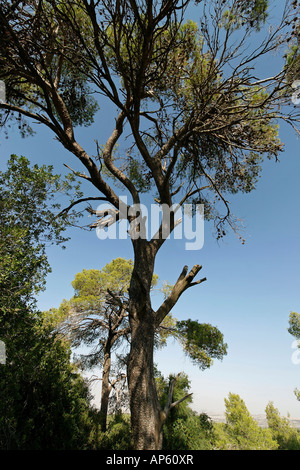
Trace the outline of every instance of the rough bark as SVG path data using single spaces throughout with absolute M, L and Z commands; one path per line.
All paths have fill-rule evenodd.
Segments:
M 131 323 L 131 348 L 130 357 L 128 365 L 128 382 L 129 388 L 132 430 L 135 450 L 153 450 L 160 449 L 160 407 L 157 395 L 154 377 L 153 357 L 154 337 L 154 323 L 152 310 L 147 307 L 138 313 L 138 318 L 132 318 Z M 139 307 L 134 309 L 136 314 Z
M 107 419 L 109 399 L 111 388 L 109 381 L 110 372 L 111 364 L 111 356 L 110 351 L 107 351 L 104 356 L 103 370 L 102 375 L 101 400 L 100 401 L 100 424 L 102 432 L 106 432 L 107 428 Z
M 155 254 L 146 240 L 137 239 L 133 243 L 135 250 L 135 261 L 129 293 L 129 316 L 131 331 L 131 345 L 128 366 L 128 382 L 130 401 L 132 431 L 135 450 L 153 450 L 161 448 L 159 440 L 160 434 L 159 424 L 160 420 L 160 407 L 156 390 L 154 375 L 153 353 L 154 347 L 155 313 L 152 309 L 150 298 L 150 290 L 153 271 Z
M 111 355 L 114 344 L 118 339 L 120 337 L 124 335 L 129 333 L 129 328 L 118 329 L 120 326 L 125 316 L 127 316 L 124 306 L 121 301 L 114 293 L 109 290 L 111 296 L 115 302 L 120 302 L 119 306 L 119 311 L 118 316 L 113 319 L 111 314 L 110 316 L 108 332 L 108 336 L 104 346 L 104 355 L 102 377 L 102 384 L 100 406 L 100 415 L 101 431 L 106 433 L 107 427 L 107 419 L 109 403 L 109 399 L 112 388 L 115 382 L 110 382 L 111 362 Z M 111 326 L 110 321 L 113 321 Z
M 131 416 L 131 421 L 134 450 L 160 450 L 162 446 L 163 426 L 169 412 L 177 403 L 172 403 L 173 390 L 176 380 L 171 384 L 169 396 L 166 406 L 163 410 L 160 405 L 155 384 L 153 356 L 154 348 L 154 335 L 156 329 L 175 304 L 182 293 L 191 286 L 201 283 L 205 280 L 193 281 L 202 267 L 196 264 L 189 272 L 187 266 L 184 267 L 170 295 L 156 312 L 152 309 L 150 295 L 151 282 L 153 274 L 155 257 L 157 253 L 155 244 L 142 239 L 134 239 L 133 243 L 135 255 L 135 260 L 129 292 L 129 315 L 131 334 L 131 342 L 130 353 L 127 368 Z

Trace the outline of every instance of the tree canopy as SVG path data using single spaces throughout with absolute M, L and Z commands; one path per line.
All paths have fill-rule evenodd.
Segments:
M 272 433 L 273 439 L 277 441 L 279 446 L 278 447 L 279 450 L 300 450 L 300 438 L 299 434 L 294 426 L 292 426 L 288 418 L 280 416 L 278 409 L 276 409 L 273 403 L 269 402 L 266 408 L 266 414 L 268 426 Z
M 285 79 L 292 72 L 295 79 L 295 58 L 298 54 L 295 4 L 287 2 L 282 18 L 266 36 L 261 45 L 247 52 L 246 39 L 264 24 L 268 16 L 268 1 L 213 1 L 209 9 L 206 1 L 197 2 L 201 21 L 197 23 L 183 20 L 189 2 L 137 2 L 41 1 L 7 1 L 1 8 L 2 45 L 0 78 L 6 83 L 7 103 L 1 105 L 3 124 L 17 111 L 21 120 L 30 117 L 50 127 L 63 145 L 80 159 L 89 172 L 87 177 L 118 210 L 119 200 L 97 169 L 97 158 L 103 170 L 129 191 L 135 204 L 140 202 L 139 192 L 147 192 L 153 187 L 159 201 L 170 205 L 174 194 L 181 194 L 180 200 L 205 203 L 206 216 L 217 219 L 222 237 L 225 222 L 233 223 L 226 195 L 240 191 L 248 192 L 255 188 L 263 156 L 278 158 L 283 146 L 278 136 L 278 124 L 281 120 L 293 124 L 298 120 L 297 110 L 291 109 L 287 114 L 283 107 L 291 102 L 291 83 Z M 120 109 L 115 129 L 107 143 L 98 147 L 95 162 L 76 141 L 74 128 L 91 123 L 97 108 L 96 92 L 110 101 Z M 257 79 L 251 64 L 278 48 L 284 54 L 290 38 L 292 21 L 293 46 L 286 66 L 269 78 Z M 125 155 L 116 156 L 115 149 L 126 125 L 131 132 L 134 144 L 128 148 Z
M 238 395 L 233 393 L 229 393 L 228 398 L 225 399 L 225 405 L 226 409 L 225 413 L 226 419 L 226 423 L 223 429 L 224 433 L 219 436 L 218 441 L 218 448 L 225 450 L 275 450 L 278 448 L 278 444 L 273 437 L 270 429 L 261 428 L 249 412 L 243 399 Z
M 31 166 L 28 158 L 12 155 L 8 161 L 6 171 L 0 171 L 0 186 L 1 190 L 0 201 L 1 218 L 0 231 L 1 235 L 0 244 L 1 267 L 0 282 L 2 295 L 6 295 L 8 301 L 16 296 L 27 301 L 42 288 L 43 290 L 46 275 L 51 269 L 46 257 L 46 246 L 52 243 L 63 244 L 69 239 L 63 235 L 69 222 L 65 219 L 55 217 L 59 213 L 60 203 L 58 197 L 58 193 L 71 195 L 73 190 L 78 194 L 78 185 L 73 183 L 73 177 L 62 180 L 59 175 L 53 174 L 53 167 L 44 165 L 40 166 L 36 165 Z
M 66 225 L 65 221 L 55 219 L 59 206 L 54 198 L 58 191 L 68 191 L 72 186 L 69 180 L 63 182 L 58 175 L 54 175 L 51 167 L 35 165 L 31 167 L 27 158 L 14 156 L 9 159 L 6 171 L 0 171 L 0 207 L 1 211 L 0 238 L 0 338 L 5 346 L 5 361 L 1 363 L 0 378 L 0 449 L 5 450 L 26 450 L 83 448 L 89 445 L 89 435 L 92 429 L 91 420 L 90 396 L 88 388 L 70 360 L 71 353 L 67 344 L 47 325 L 41 312 L 37 310 L 35 303 L 35 294 L 44 288 L 45 278 L 50 269 L 46 253 L 46 243 L 64 243 L 67 239 L 63 236 Z

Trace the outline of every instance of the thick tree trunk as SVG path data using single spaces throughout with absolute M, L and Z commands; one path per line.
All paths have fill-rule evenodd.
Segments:
M 128 367 L 128 379 L 130 398 L 131 417 L 134 446 L 135 450 L 151 450 L 160 449 L 161 444 L 160 425 L 160 406 L 158 400 L 154 378 L 153 355 L 154 335 L 152 313 L 149 309 L 145 309 L 140 315 L 138 320 L 132 320 L 131 341 L 131 349 Z
M 100 407 L 100 424 L 102 432 L 106 432 L 107 428 L 107 417 L 108 411 L 109 397 L 111 389 L 109 382 L 110 371 L 111 365 L 111 359 L 110 352 L 106 352 L 104 356 L 104 360 L 102 376 L 101 398 Z
M 135 263 L 129 292 L 130 296 L 129 308 L 130 312 L 131 340 L 131 346 L 128 364 L 128 383 L 130 399 L 131 423 L 134 445 L 135 450 L 159 450 L 161 446 L 161 410 L 157 395 L 154 374 L 153 354 L 154 348 L 155 314 L 151 307 L 150 296 L 150 290 L 153 273 L 154 259 L 154 255 L 145 241 L 140 241 L 135 244 Z
M 149 243 L 145 240 L 138 239 L 133 242 L 135 257 L 134 265 L 129 292 L 129 315 L 131 334 L 131 346 L 127 372 L 130 401 L 131 423 L 135 450 L 160 450 L 162 445 L 162 429 L 168 413 L 176 403 L 172 403 L 172 387 L 170 391 L 170 396 L 166 407 L 162 411 L 158 398 L 155 384 L 153 359 L 155 330 L 177 301 L 181 294 L 190 287 L 203 282 L 205 278 L 195 281 L 195 277 L 201 269 L 201 265 L 195 265 L 188 273 L 188 266 L 184 267 L 171 293 L 155 313 L 151 306 L 150 293 L 155 257 L 157 250 L 154 245 Z

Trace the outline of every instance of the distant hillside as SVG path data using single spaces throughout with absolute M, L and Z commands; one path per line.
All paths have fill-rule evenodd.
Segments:
M 253 415 L 253 417 L 258 423 L 261 427 L 267 427 L 267 421 L 265 415 Z M 218 414 L 215 415 L 209 414 L 210 418 L 215 422 L 225 422 L 225 416 L 221 414 L 218 415 Z M 290 423 L 298 429 L 300 430 L 300 419 L 296 419 L 290 418 Z

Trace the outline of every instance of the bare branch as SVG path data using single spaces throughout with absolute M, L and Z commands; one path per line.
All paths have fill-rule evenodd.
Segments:
M 82 198 L 77 200 L 73 202 L 67 207 L 62 210 L 56 217 L 59 217 L 69 212 L 72 207 L 83 202 L 94 200 L 94 201 L 97 200 L 107 201 L 108 200 L 104 197 L 85 197 L 87 198 Z
M 184 267 L 169 296 L 165 300 L 155 313 L 156 319 L 156 327 L 158 327 L 165 317 L 171 310 L 178 300 L 182 293 L 186 291 L 188 288 L 206 281 L 206 278 L 193 282 L 194 279 L 198 273 L 203 267 L 199 265 L 195 265 L 187 275 L 188 267 L 186 266 Z
M 163 425 L 166 420 L 169 413 L 173 408 L 188 398 L 193 394 L 191 392 L 180 399 L 174 402 L 172 402 L 173 398 L 174 389 L 177 381 L 180 375 L 180 373 L 179 373 L 172 379 L 169 386 L 168 395 L 165 406 L 161 414 L 161 426 Z

